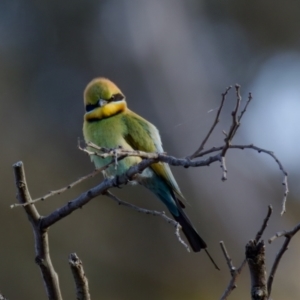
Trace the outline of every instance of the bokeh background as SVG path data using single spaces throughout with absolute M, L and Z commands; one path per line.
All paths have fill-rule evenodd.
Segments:
M 10 209 L 9 205 L 16 201 L 12 164 L 20 160 L 24 161 L 29 187 L 33 198 L 61 187 L 94 170 L 88 157 L 77 149 L 77 138 L 82 136 L 83 105 L 82 100 L 83 89 L 94 76 L 106 76 L 118 84 L 127 97 L 130 108 L 151 121 L 160 129 L 165 149 L 168 153 L 180 157 L 191 154 L 199 145 L 212 123 L 223 92 L 228 85 L 241 84 L 244 103 L 250 90 L 254 96 L 234 143 L 254 144 L 274 151 L 289 172 L 290 193 L 287 205 L 287 213 L 281 218 L 280 213 L 283 194 L 282 175 L 274 161 L 270 157 L 247 150 L 230 150 L 227 157 L 228 181 L 222 182 L 219 164 L 197 169 L 172 168 L 189 204 L 187 212 L 221 268 L 220 272 L 215 270 L 204 253 L 187 253 L 174 236 L 174 229 L 160 218 L 144 215 L 117 205 L 109 198 L 99 197 L 52 227 L 49 233 L 51 252 L 54 265 L 59 274 L 64 299 L 75 299 L 74 286 L 67 259 L 69 252 L 76 252 L 83 261 L 93 299 L 219 299 L 231 278 L 218 242 L 224 240 L 236 267 L 243 260 L 245 243 L 254 237 L 267 211 L 267 204 L 273 204 L 274 212 L 264 237 L 265 241 L 277 231 L 291 228 L 300 221 L 299 203 L 300 101 L 300 1 L 275 1 L 155 0 L 149 1 L 127 0 L 64 0 L 40 1 L 0 0 L 0 116 L 1 124 L 0 189 L 1 193 L 0 212 L 0 291 L 10 299 L 46 299 L 39 270 L 35 263 L 32 230 L 22 209 Z M 299 236 L 295 236 L 279 267 L 274 284 L 273 299 L 299 299 L 300 249 Z M 127 186 L 114 192 L 123 199 L 149 209 L 165 210 L 162 204 L 144 188 Z M 62 195 L 38 204 L 38 208 L 44 216 L 102 180 L 100 176 Z M 227 130 L 231 120 L 230 113 L 236 100 L 233 89 L 226 103 L 221 122 L 206 148 L 221 145 L 224 137 L 221 130 Z M 230 299 L 250 299 L 248 270 L 245 269 Z M 268 272 L 283 239 L 266 246 Z

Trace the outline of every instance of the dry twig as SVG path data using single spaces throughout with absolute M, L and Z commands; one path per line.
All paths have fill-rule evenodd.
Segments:
M 198 156 L 204 148 L 205 145 L 215 128 L 218 123 L 219 123 L 220 119 L 220 115 L 223 108 L 226 97 L 229 91 L 232 87 L 233 86 L 229 86 L 229 88 L 228 86 L 223 94 L 222 92 L 222 98 L 221 103 L 219 107 L 214 121 L 211 127 L 206 136 L 199 147 L 193 154 L 189 156 L 189 159 L 192 159 Z
M 62 300 L 58 277 L 57 273 L 54 269 L 50 256 L 47 230 L 41 226 L 41 222 L 43 218 L 38 212 L 34 205 L 35 204 L 24 206 L 24 209 L 32 226 L 34 232 L 35 246 L 36 257 L 35 260 L 39 266 L 43 277 L 48 298 L 52 300 Z M 19 202 L 23 204 L 31 202 L 31 197 L 28 190 L 26 181 L 24 168 L 22 162 L 18 162 L 13 165 L 17 190 L 17 197 Z
M 299 222 L 292 230 L 288 231 L 282 231 L 277 233 L 272 237 L 270 238 L 268 242 L 271 243 L 276 239 L 283 236 L 285 237 L 285 240 L 283 244 L 275 258 L 274 262 L 272 266 L 267 285 L 268 288 L 269 298 L 271 294 L 273 281 L 279 264 L 282 258 L 284 253 L 288 250 L 288 246 L 290 242 L 293 237 L 300 229 L 300 224 Z
M 69 256 L 69 265 L 70 265 L 74 280 L 76 288 L 76 299 L 79 300 L 89 300 L 91 299 L 89 291 L 88 280 L 86 276 L 84 271 L 82 262 L 79 258 L 76 253 L 71 253 Z
M 87 179 L 94 177 L 110 165 L 112 162 L 107 165 L 101 168 L 95 170 L 91 173 L 87 175 L 82 177 L 66 186 L 57 190 L 51 191 L 47 194 L 41 197 L 34 199 L 29 202 L 23 204 L 21 203 L 16 203 L 11 205 L 10 207 L 13 208 L 19 206 L 23 206 L 23 207 L 37 202 L 46 200 L 48 198 L 56 195 L 60 195 L 62 193 L 72 188 L 76 185 L 82 182 Z
M 238 277 L 241 273 L 246 264 L 247 260 L 245 258 L 237 270 L 234 266 L 230 257 L 223 241 L 221 241 L 220 244 L 223 253 L 231 274 L 231 279 L 224 292 L 220 299 L 220 300 L 224 300 L 227 299 L 230 294 L 236 287 L 236 281 Z M 253 244 L 257 245 L 261 239 L 262 235 L 266 228 L 268 224 L 268 222 L 272 213 L 272 207 L 273 206 L 269 205 L 267 214 L 260 229 L 259 230 L 256 235 L 254 241 L 249 241 Z M 253 275 L 255 279 L 257 275 Z M 255 282 L 257 281 L 252 281 Z

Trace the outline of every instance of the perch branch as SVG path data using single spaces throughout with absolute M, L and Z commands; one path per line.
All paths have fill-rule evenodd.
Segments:
M 126 173 L 111 179 L 106 179 L 99 184 L 95 187 L 81 194 L 80 196 L 73 200 L 68 202 L 67 204 L 62 207 L 57 209 L 49 215 L 44 217 L 41 221 L 41 226 L 45 229 L 62 219 L 73 212 L 75 210 L 80 208 L 87 203 L 92 199 L 102 194 L 110 188 L 116 187 L 126 183 L 133 178 L 136 174 L 141 172 L 152 164 L 158 161 L 163 161 L 175 166 L 186 166 L 186 165 L 194 167 L 201 166 L 205 166 L 209 165 L 213 162 L 219 160 L 218 155 L 199 161 L 190 161 L 186 159 L 177 159 L 171 156 L 166 156 L 162 154 L 156 154 L 158 159 L 146 159 L 142 161 L 138 164 L 130 168 Z

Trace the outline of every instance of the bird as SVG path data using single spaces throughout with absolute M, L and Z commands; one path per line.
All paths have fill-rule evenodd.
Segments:
M 138 150 L 146 152 L 164 153 L 159 132 L 157 128 L 151 123 L 128 108 L 125 96 L 115 83 L 108 79 L 103 77 L 98 77 L 89 82 L 84 91 L 84 102 L 85 110 L 83 128 L 83 134 L 86 143 L 90 142 L 102 147 L 111 149 L 120 147 L 126 150 Z M 204 248 L 206 252 L 207 245 L 200 236 L 183 210 L 185 207 L 183 203 L 184 197 L 167 163 L 159 162 L 152 164 L 141 173 L 134 176 L 134 182 L 144 186 L 157 196 L 160 201 L 166 206 L 173 217 L 181 226 L 182 230 L 194 252 L 198 252 Z M 129 156 L 117 162 L 118 164 L 109 166 L 103 173 L 106 178 L 122 175 L 131 167 L 139 163 L 142 159 L 136 156 Z M 91 155 L 91 159 L 96 168 L 100 168 L 109 163 L 111 158 L 102 158 L 96 155 Z

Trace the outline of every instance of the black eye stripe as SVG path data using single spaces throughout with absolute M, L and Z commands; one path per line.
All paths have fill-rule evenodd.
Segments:
M 98 107 L 99 107 L 99 106 L 98 102 L 97 104 L 87 104 L 85 108 L 87 113 L 88 112 L 89 112 Z
M 120 101 L 124 99 L 124 95 L 120 94 L 122 93 L 118 93 L 114 95 L 109 99 L 106 101 L 111 102 L 115 102 Z M 93 110 L 98 107 L 99 107 L 99 102 L 95 103 L 97 104 L 88 104 L 85 106 L 86 112 L 89 112 Z
M 119 101 L 124 99 L 124 95 L 123 95 L 120 93 L 114 95 L 108 100 L 111 101 Z

